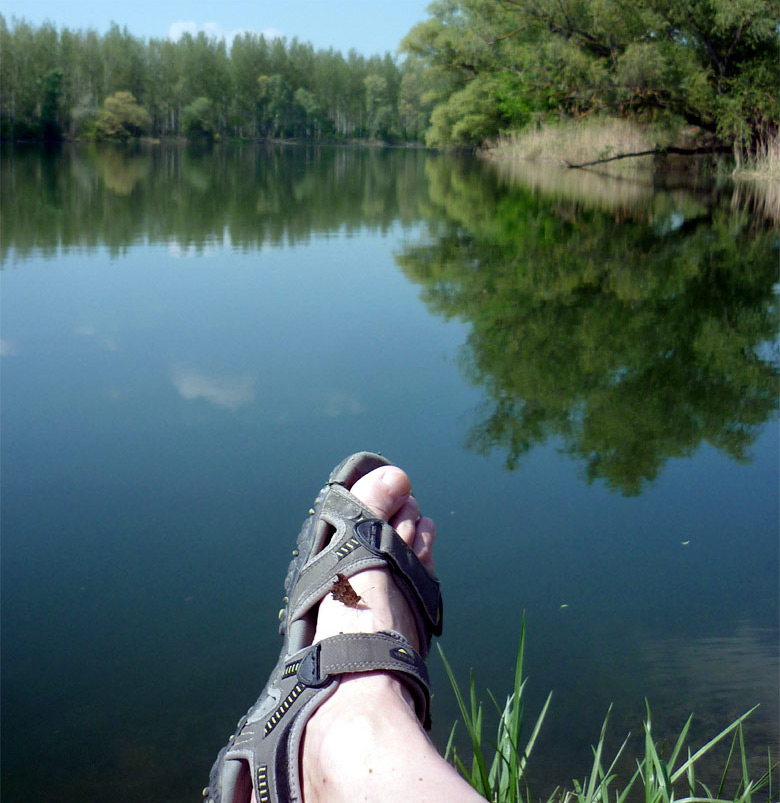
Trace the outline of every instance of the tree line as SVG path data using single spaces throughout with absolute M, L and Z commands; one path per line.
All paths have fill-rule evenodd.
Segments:
M 350 140 L 357 138 L 410 141 L 422 139 L 429 115 L 421 99 L 421 84 L 413 64 L 399 63 L 390 55 L 365 57 L 352 50 L 345 56 L 333 50 L 315 50 L 310 44 L 246 32 L 236 37 L 229 46 L 223 39 L 185 33 L 178 41 L 163 39 L 144 40 L 114 24 L 104 36 L 92 30 L 72 30 L 47 23 L 37 27 L 15 19 L 9 25 L 0 14 L 0 136 L 5 139 L 122 138 L 144 134 L 160 137 L 267 139 L 301 138 Z
M 428 7 L 429 19 L 415 25 L 400 44 L 404 59 L 316 50 L 309 44 L 244 32 L 229 45 L 221 39 L 185 34 L 178 40 L 137 38 L 115 24 L 105 35 L 13 20 L 10 27 L 0 15 L 0 135 L 4 138 L 122 138 L 145 133 L 162 137 L 319 140 L 364 138 L 391 141 L 423 141 L 434 147 L 478 147 L 502 132 L 519 130 L 536 122 L 605 114 L 696 131 L 698 141 L 715 146 L 750 146 L 777 133 L 780 123 L 780 0 L 436 0 Z

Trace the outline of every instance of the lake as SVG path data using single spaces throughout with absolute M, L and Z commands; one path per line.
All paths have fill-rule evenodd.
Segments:
M 523 611 L 527 617 L 527 717 L 535 717 L 551 690 L 552 704 L 530 763 L 529 780 L 536 798 L 587 773 L 604 716 L 612 704 L 608 745 L 640 751 L 646 698 L 658 738 L 673 738 L 693 712 L 692 741 L 696 747 L 757 703 L 745 731 L 755 773 L 778 745 L 778 230 L 750 192 L 695 175 L 610 177 L 549 167 L 499 169 L 481 161 L 412 150 L 237 146 L 16 146 L 2 150 L 2 789 L 6 803 L 46 796 L 56 800 L 198 801 L 214 756 L 263 685 L 278 653 L 277 617 L 286 565 L 299 526 L 332 466 L 353 450 L 379 450 L 408 471 L 424 512 L 438 521 L 437 566 L 445 598 L 444 652 L 464 686 L 471 668 L 486 706 L 510 692 Z M 432 653 L 434 740 L 443 749 L 458 710 L 438 656 Z

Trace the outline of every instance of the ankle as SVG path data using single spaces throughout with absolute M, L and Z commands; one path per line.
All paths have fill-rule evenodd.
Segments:
M 336 693 L 326 700 L 307 723 L 306 738 L 314 740 L 320 735 L 328 745 L 341 744 L 341 739 L 332 739 L 333 732 L 338 731 L 348 742 L 359 741 L 351 735 L 357 729 L 364 730 L 386 717 L 388 712 L 410 718 L 416 723 L 414 699 L 405 685 L 394 676 L 386 672 L 378 671 L 343 675 Z
M 307 724 L 302 749 L 302 781 L 306 803 L 317 803 L 318 799 L 331 800 L 340 798 L 337 792 L 343 786 L 344 799 L 349 799 L 350 790 L 359 780 L 355 775 L 355 769 L 369 777 L 373 773 L 372 762 L 385 752 L 389 738 L 394 738 L 399 724 L 408 732 L 417 731 L 422 738 L 426 739 L 416 717 L 413 697 L 404 684 L 388 673 L 374 672 L 342 676 L 339 688 L 314 714 Z M 321 798 L 317 792 L 328 789 L 328 794 Z

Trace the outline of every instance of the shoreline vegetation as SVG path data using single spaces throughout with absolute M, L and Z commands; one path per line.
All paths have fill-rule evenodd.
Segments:
M 498 722 L 495 736 L 484 736 L 485 718 L 482 703 L 478 700 L 474 678 L 470 675 L 467 695 L 463 693 L 441 648 L 439 652 L 462 718 L 453 725 L 445 755 L 475 789 L 492 803 L 621 803 L 640 799 L 647 803 L 756 803 L 776 803 L 780 798 L 776 779 L 778 764 L 769 750 L 758 771 L 747 751 L 743 724 L 758 706 L 746 712 L 699 747 L 694 749 L 687 740 L 694 715 L 690 715 L 675 739 L 659 741 L 653 731 L 650 704 L 646 701 L 646 716 L 642 724 L 639 753 L 629 757 L 629 733 L 611 759 L 607 754 L 606 742 L 611 709 L 606 714 L 597 743 L 592 747 L 593 761 L 590 773 L 583 780 L 571 779 L 570 788 L 558 786 L 545 798 L 534 796 L 528 782 L 528 765 L 553 697 L 550 692 L 535 721 L 526 718 L 524 695 L 527 680 L 523 672 L 526 624 L 523 616 L 516 660 L 513 689 L 502 704 L 488 691 Z M 702 779 L 702 763 L 714 761 L 719 768 L 712 781 Z M 461 755 L 455 743 L 458 724 L 465 728 L 468 746 Z M 725 757 L 712 755 L 727 748 Z
M 521 132 L 500 136 L 480 150 L 480 155 L 494 164 L 501 173 L 524 183 L 539 184 L 568 195 L 589 197 L 601 187 L 592 179 L 646 179 L 659 172 L 707 171 L 734 180 L 734 202 L 741 207 L 748 201 L 757 212 L 780 225 L 780 133 L 760 138 L 752 152 L 735 146 L 729 151 L 694 157 L 676 155 L 675 151 L 693 151 L 700 134 L 696 129 L 672 130 L 622 119 L 596 117 L 581 121 L 567 121 L 530 126 Z M 545 167 L 559 167 L 559 180 L 538 173 Z M 600 188 L 610 200 L 616 197 L 614 184 Z M 586 170 L 571 170 L 582 165 Z M 572 173 L 587 173 L 576 178 Z M 622 158 L 627 154 L 645 154 Z
M 488 160 L 552 163 L 569 167 L 592 166 L 600 162 L 609 163 L 610 169 L 623 174 L 651 168 L 655 157 L 673 156 L 675 151 L 693 151 L 700 132 L 693 128 L 674 131 L 625 119 L 597 117 L 581 121 L 569 120 L 530 126 L 522 131 L 501 135 L 479 151 Z M 759 138 L 753 151 L 735 146 L 727 154 L 733 161 L 732 175 L 738 179 L 780 180 L 780 133 Z

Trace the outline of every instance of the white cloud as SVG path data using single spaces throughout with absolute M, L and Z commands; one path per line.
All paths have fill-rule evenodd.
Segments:
M 181 367 L 173 367 L 171 371 L 171 381 L 181 396 L 188 400 L 202 398 L 217 406 L 233 410 L 255 401 L 255 393 L 256 377 L 246 374 L 235 376 L 210 376 L 198 370 Z
M 195 37 L 202 31 L 209 39 L 223 39 L 230 45 L 235 37 L 245 33 L 254 33 L 248 29 L 235 29 L 227 31 L 217 22 L 206 22 L 200 25 L 194 21 L 176 21 L 169 26 L 168 38 L 173 41 L 178 41 L 186 32 Z M 268 28 L 255 33 L 263 36 L 267 39 L 274 39 L 283 37 L 284 33 L 274 28 Z
M 361 401 L 356 397 L 345 394 L 337 393 L 333 393 L 326 401 L 324 411 L 325 417 L 332 418 L 348 415 L 358 415 L 364 412 L 365 408 Z
M 268 28 L 260 32 L 260 35 L 264 36 L 265 39 L 279 39 L 284 37 L 284 33 L 278 29 L 272 28 Z
M 178 41 L 186 32 L 194 36 L 197 34 L 197 26 L 195 22 L 177 21 L 170 25 L 168 33 L 168 38 L 174 41 Z
M 17 350 L 13 343 L 7 340 L 0 339 L 0 357 L 10 356 L 17 354 Z
M 94 338 L 97 343 L 108 351 L 119 351 L 119 346 L 118 341 L 115 335 L 107 334 L 101 334 L 94 326 L 86 324 L 75 327 L 74 332 L 81 337 Z

